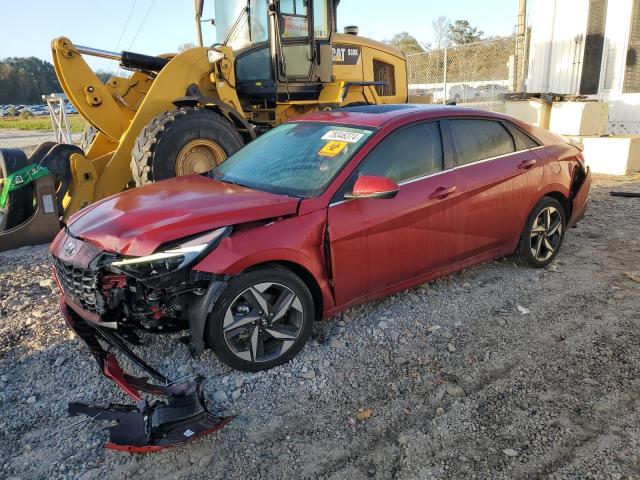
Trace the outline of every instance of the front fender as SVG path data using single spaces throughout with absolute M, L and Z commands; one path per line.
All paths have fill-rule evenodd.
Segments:
M 326 218 L 326 210 L 320 210 L 300 217 L 296 216 L 271 223 L 255 226 L 246 231 L 237 233 L 223 240 L 215 250 L 194 267 L 194 270 L 228 276 L 235 276 L 252 267 L 269 263 L 292 264 L 303 269 L 310 274 L 322 293 L 324 309 L 331 308 L 334 302 L 328 280 L 323 249 L 323 236 Z

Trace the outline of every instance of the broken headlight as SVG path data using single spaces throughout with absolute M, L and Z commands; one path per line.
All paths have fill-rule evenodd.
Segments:
M 145 280 L 174 273 L 194 264 L 217 246 L 219 242 L 231 232 L 231 227 L 222 227 L 210 232 L 178 241 L 172 245 L 166 246 L 159 251 L 147 256 L 126 258 L 115 261 L 110 264 L 111 267 L 135 278 Z

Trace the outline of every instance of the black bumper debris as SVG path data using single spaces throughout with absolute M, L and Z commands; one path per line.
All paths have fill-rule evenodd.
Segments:
M 204 435 L 215 432 L 225 426 L 234 417 L 216 417 L 207 410 L 204 402 L 202 385 L 204 378 L 199 376 L 195 381 L 180 383 L 171 382 L 159 372 L 147 364 L 130 350 L 118 334 L 84 319 L 61 298 L 60 309 L 69 327 L 85 342 L 96 360 L 101 371 L 112 380 L 126 393 L 136 401 L 135 405 L 112 404 L 105 406 L 95 406 L 77 402 L 69 403 L 69 415 L 87 415 L 93 419 L 115 422 L 113 426 L 109 427 L 110 441 L 106 444 L 107 448 L 123 451 L 139 453 L 151 452 L 182 444 Z M 123 372 L 114 354 L 104 349 L 99 339 L 118 350 L 163 384 L 158 385 L 150 383 L 148 377 L 134 377 Z M 143 399 L 140 392 L 156 395 L 167 399 L 150 403 Z

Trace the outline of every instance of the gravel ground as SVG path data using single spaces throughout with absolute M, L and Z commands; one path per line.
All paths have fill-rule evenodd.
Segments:
M 0 147 L 10 146 L 12 148 L 17 148 L 24 149 L 29 155 L 39 144 L 49 141 L 55 141 L 54 135 L 50 132 L 32 131 L 23 131 L 15 129 L 0 129 Z M 76 143 L 80 142 L 81 134 L 72 134 L 72 140 Z
M 112 383 L 98 373 L 92 358 L 65 326 L 56 309 L 57 293 L 52 281 L 46 246 L 32 247 L 0 253 L 0 478 L 295 478 L 360 479 L 499 478 L 640 479 L 640 200 L 609 197 L 609 189 L 640 191 L 638 179 L 599 176 L 595 181 L 588 215 L 578 228 L 570 231 L 557 261 L 543 271 L 517 267 L 508 259 L 492 262 L 357 308 L 317 325 L 309 344 L 292 363 L 256 375 L 230 371 L 209 352 L 195 361 L 175 338 L 153 337 L 139 352 L 173 378 L 203 372 L 208 379 L 206 388 L 213 412 L 238 417 L 222 431 L 184 446 L 145 456 L 106 451 L 104 424 L 67 417 L 66 404 L 73 400 L 129 402 Z M 123 360 L 128 370 L 141 373 Z

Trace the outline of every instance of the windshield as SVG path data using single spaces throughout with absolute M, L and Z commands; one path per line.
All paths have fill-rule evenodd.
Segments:
M 311 198 L 319 195 L 323 192 L 334 177 L 371 135 L 374 130 L 319 123 L 286 123 L 263 135 L 243 148 L 224 162 L 213 171 L 213 178 L 224 182 L 238 184 L 254 189 L 303 198 Z
M 215 7 L 216 43 L 225 43 L 237 51 L 253 44 L 268 41 L 268 23 L 267 0 L 215 0 Z M 245 10 L 249 7 L 249 11 Z

